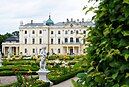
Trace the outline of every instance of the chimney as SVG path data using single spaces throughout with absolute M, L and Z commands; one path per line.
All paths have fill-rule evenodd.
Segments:
M 69 19 L 67 17 L 67 23 L 69 23 Z
M 73 18 L 71 18 L 71 22 L 73 22 Z
M 31 24 L 33 24 L 33 20 L 31 20 Z
M 84 18 L 82 18 L 82 22 L 84 22 Z

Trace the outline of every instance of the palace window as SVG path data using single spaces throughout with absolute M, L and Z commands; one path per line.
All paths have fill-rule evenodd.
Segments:
M 58 39 L 58 44 L 60 44 L 60 39 Z
M 25 34 L 27 34 L 27 31 L 25 31 Z
M 60 49 L 58 49 L 58 53 L 60 53 Z
M 58 34 L 60 34 L 60 31 L 58 31 Z
M 71 36 L 70 41 L 71 42 L 73 42 L 73 38 Z
M 33 53 L 35 53 L 35 49 L 33 49 Z
M 25 44 L 27 44 L 27 39 L 25 37 Z
M 51 44 L 53 44 L 53 39 L 51 39 Z
M 25 53 L 27 53 L 27 49 L 25 47 Z
M 84 45 L 86 41 L 84 40 L 86 39 L 83 39 L 83 43 Z
M 35 34 L 35 31 L 33 29 L 32 34 Z
M 76 34 L 78 34 L 79 33 L 77 29 Z
M 80 42 L 79 41 L 79 38 L 76 38 L 76 43 Z
M 39 44 L 42 44 L 42 39 L 40 38 L 39 40 Z
M 54 53 L 53 49 L 51 49 L 52 55 Z
M 65 43 L 68 43 L 68 38 L 65 38 Z
M 33 38 L 32 40 L 32 44 L 35 44 L 35 39 Z
M 83 34 L 86 34 L 86 31 L 84 29 Z
M 71 34 L 73 34 L 73 31 L 71 31 Z
M 41 31 L 40 29 L 39 34 L 42 34 L 42 30 Z
M 65 31 L 65 34 L 68 34 L 68 31 Z
M 55 32 L 51 31 L 51 35 L 52 34 Z

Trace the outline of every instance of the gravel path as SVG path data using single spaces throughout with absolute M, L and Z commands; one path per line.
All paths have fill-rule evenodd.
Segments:
M 0 86 L 13 83 L 17 81 L 17 80 L 16 76 L 0 76 Z
M 73 87 L 72 82 L 71 84 L 71 79 L 77 80 L 77 77 L 73 77 L 75 78 L 72 78 L 63 82 L 60 83 L 56 85 L 51 86 L 53 87 Z
M 0 86 L 10 84 L 16 82 L 17 80 L 16 76 L 0 76 Z M 53 87 L 73 87 L 71 81 L 71 79 L 77 80 L 77 77 L 73 77 L 75 78 L 72 78 L 63 82 L 60 83 L 56 85 L 51 86 Z

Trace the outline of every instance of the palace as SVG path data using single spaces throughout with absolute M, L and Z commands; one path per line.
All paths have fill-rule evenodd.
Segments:
M 8 55 L 10 53 L 13 55 L 17 55 L 21 54 L 26 56 L 39 55 L 40 51 L 43 47 L 46 47 L 49 54 L 64 54 L 62 55 L 70 54 L 79 55 L 84 53 L 85 47 L 85 42 L 86 42 L 85 38 L 87 35 L 87 27 L 93 26 L 93 23 L 88 21 L 85 22 L 83 17 L 81 21 L 80 22 L 78 18 L 77 21 L 74 21 L 71 17 L 71 20 L 67 19 L 66 22 L 59 22 L 54 24 L 54 23 L 52 20 L 50 15 L 49 14 L 49 19 L 45 22 L 47 23 L 34 23 L 32 19 L 31 22 L 26 24 L 23 24 L 23 22 L 20 23 L 19 30 L 19 37 L 13 36 L 5 40 L 2 44 L 2 52 L 4 55 Z

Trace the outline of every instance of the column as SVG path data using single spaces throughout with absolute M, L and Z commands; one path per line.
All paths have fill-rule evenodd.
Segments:
M 73 45 L 73 52 L 75 55 L 74 47 Z
M 2 46 L 2 52 L 5 56 L 5 47 Z
M 78 54 L 82 53 L 81 52 L 80 47 L 78 47 Z
M 16 55 L 18 55 L 18 47 L 16 47 Z
M 69 53 L 68 50 L 68 45 L 67 47 L 67 52 L 65 53 Z

